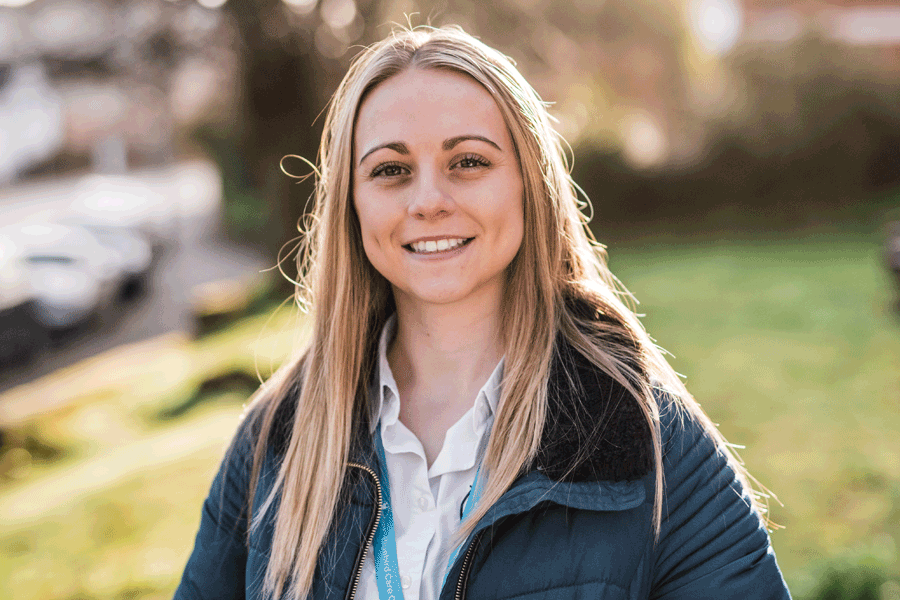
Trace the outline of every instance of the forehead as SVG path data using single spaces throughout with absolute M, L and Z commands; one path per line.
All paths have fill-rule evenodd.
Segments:
M 462 134 L 478 134 L 490 138 L 503 147 L 510 139 L 500 110 L 492 95 L 471 77 L 460 73 L 442 70 L 413 68 L 402 72 L 381 83 L 368 94 L 361 105 L 354 130 L 354 150 L 357 156 L 368 147 L 393 141 L 400 141 L 413 144 L 433 141 L 439 144 L 445 139 Z

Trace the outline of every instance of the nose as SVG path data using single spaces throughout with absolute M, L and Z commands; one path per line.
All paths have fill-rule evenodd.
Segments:
M 455 207 L 452 197 L 442 185 L 439 177 L 426 173 L 420 173 L 418 184 L 413 191 L 412 197 L 408 207 L 409 216 L 422 220 L 434 220 L 444 218 L 452 214 Z

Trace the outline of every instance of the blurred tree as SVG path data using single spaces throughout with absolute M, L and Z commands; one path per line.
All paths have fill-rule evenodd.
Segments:
M 317 48 L 316 37 L 327 35 L 321 28 L 328 27 L 314 3 L 287 3 L 280 0 L 233 0 L 225 6 L 236 26 L 240 71 L 238 96 L 240 108 L 234 118 L 233 126 L 216 134 L 207 129 L 201 136 L 224 165 L 225 186 L 233 200 L 245 208 L 243 212 L 230 212 L 237 227 L 232 230 L 244 239 L 263 244 L 274 257 L 286 243 L 298 236 L 298 225 L 313 189 L 312 178 L 298 185 L 279 170 L 281 158 L 292 153 L 315 162 L 322 125 L 320 114 L 332 89 L 339 66 L 335 57 L 326 56 Z M 356 14 L 357 6 L 348 0 L 352 11 L 350 24 L 365 22 L 365 16 Z M 291 164 L 292 170 L 307 173 L 310 168 L 301 164 Z M 290 265 L 285 265 L 285 272 L 292 277 L 296 274 Z M 351 36 L 358 39 L 362 32 L 358 31 Z

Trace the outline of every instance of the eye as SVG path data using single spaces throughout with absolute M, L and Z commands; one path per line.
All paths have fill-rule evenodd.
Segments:
M 371 178 L 384 177 L 396 177 L 406 174 L 403 172 L 407 169 L 402 164 L 395 162 L 390 162 L 386 163 L 382 163 L 374 168 L 370 175 Z
M 466 154 L 451 167 L 451 169 L 461 168 L 462 169 L 467 170 L 491 166 L 488 160 L 476 154 Z

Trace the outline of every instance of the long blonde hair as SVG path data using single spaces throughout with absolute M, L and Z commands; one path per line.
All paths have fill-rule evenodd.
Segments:
M 578 351 L 637 398 L 651 431 L 656 477 L 652 528 L 659 535 L 663 489 L 659 410 L 652 387 L 663 386 L 712 433 L 749 490 L 746 474 L 714 426 L 697 405 L 622 298 L 627 296 L 607 267 L 605 253 L 586 226 L 560 137 L 553 129 L 546 107 L 508 58 L 455 27 L 402 30 L 364 50 L 353 63 L 330 103 L 319 153 L 315 205 L 307 225 L 299 262 L 298 301 L 311 308 L 312 336 L 302 356 L 279 369 L 255 397 L 249 411 L 259 420 L 251 470 L 250 513 L 270 430 L 278 426 L 277 409 L 288 402 L 296 405 L 288 443 L 272 490 L 257 508 L 251 527 L 259 526 L 268 511 L 277 510 L 272 547 L 264 582 L 265 591 L 278 598 L 289 580 L 289 596 L 299 600 L 309 594 L 319 553 L 335 514 L 357 422 L 367 409 L 367 388 L 373 373 L 377 334 L 394 309 L 390 286 L 366 258 L 351 197 L 352 140 L 357 112 L 367 93 L 391 76 L 410 68 L 449 70 L 470 76 L 493 95 L 511 134 L 524 182 L 524 236 L 522 246 L 509 268 L 502 317 L 505 364 L 501 398 L 483 461 L 488 477 L 481 502 L 457 532 L 461 540 L 532 462 L 538 452 L 547 406 L 548 381 L 556 336 L 561 335 Z M 589 306 L 589 312 L 572 308 Z

